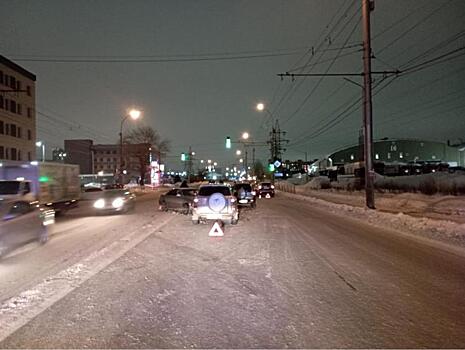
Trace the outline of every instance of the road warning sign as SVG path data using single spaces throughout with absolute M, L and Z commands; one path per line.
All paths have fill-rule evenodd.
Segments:
M 212 227 L 209 233 L 209 236 L 217 237 L 222 236 L 224 236 L 224 233 L 220 224 L 217 220 Z

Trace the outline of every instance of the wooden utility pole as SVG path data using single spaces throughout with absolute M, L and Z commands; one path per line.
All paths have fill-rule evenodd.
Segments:
M 364 74 L 363 108 L 364 130 L 364 151 L 365 173 L 366 206 L 371 209 L 375 209 L 374 190 L 373 148 L 372 104 L 371 56 L 372 58 L 371 45 L 370 20 L 370 13 L 374 7 L 373 1 L 369 0 L 362 0 L 363 37 L 363 52 Z

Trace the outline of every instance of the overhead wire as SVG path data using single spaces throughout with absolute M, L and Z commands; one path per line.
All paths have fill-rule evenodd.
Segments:
M 288 122 L 295 117 L 309 100 L 318 88 L 325 77 L 323 76 L 319 78 L 317 83 L 315 84 L 313 88 L 294 111 L 294 112 L 289 115 L 284 121 L 283 124 Z M 359 23 L 357 22 L 356 22 L 349 34 L 344 44 L 349 41 L 351 37 L 357 28 Z M 324 74 L 328 73 L 334 64 L 338 56 L 336 56 L 331 62 L 328 66 L 324 72 Z M 339 49 L 338 54 L 340 54 L 341 50 L 340 51 Z M 355 17 L 355 15 L 351 18 Z
M 330 24 L 324 29 L 320 35 L 319 39 L 317 39 L 321 41 L 317 45 L 315 51 L 320 54 L 318 59 L 321 59 L 326 52 L 320 52 L 321 47 L 323 46 L 327 39 L 331 37 L 332 34 L 347 15 L 352 7 L 354 6 L 355 0 L 349 4 L 349 5 L 344 12 L 326 35 L 323 37 L 324 32 L 330 25 Z M 277 106 L 273 109 L 273 113 L 277 114 L 284 101 L 289 101 L 293 96 L 298 89 L 302 86 L 306 79 L 302 78 L 296 85 L 291 85 L 284 94 L 279 101 Z M 313 53 L 307 60 L 304 66 L 308 66 L 315 56 Z M 344 2 L 333 17 L 330 22 L 331 24 L 338 12 L 344 8 Z M 302 67 L 301 72 L 306 68 Z

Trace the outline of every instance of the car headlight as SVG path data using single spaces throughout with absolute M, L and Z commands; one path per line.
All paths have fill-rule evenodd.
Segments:
M 105 200 L 103 199 L 98 199 L 98 200 L 94 202 L 94 208 L 99 209 L 100 209 L 104 208 L 105 204 Z
M 112 206 L 115 208 L 120 208 L 124 205 L 124 201 L 123 198 L 119 197 L 115 199 L 114 199 L 112 203 Z

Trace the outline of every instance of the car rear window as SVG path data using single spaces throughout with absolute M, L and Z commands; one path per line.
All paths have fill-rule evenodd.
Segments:
M 271 188 L 271 183 L 263 183 L 261 184 L 262 188 L 269 189 L 267 188 Z
M 252 191 L 251 185 L 249 184 L 236 184 L 235 186 L 235 190 L 237 191 L 242 188 L 246 191 L 248 192 Z
M 226 196 L 228 196 L 230 195 L 230 191 L 229 187 L 223 186 L 204 186 L 206 187 L 201 187 L 199 190 L 199 196 L 209 196 L 215 193 L 220 193 Z
M 186 190 L 182 190 L 183 195 L 188 196 L 194 196 L 195 194 L 195 190 L 193 189 L 190 189 Z

